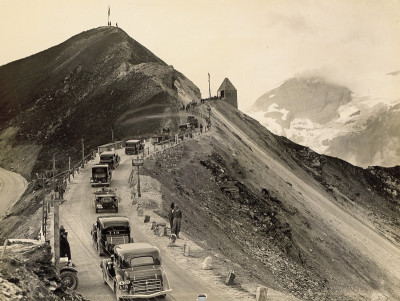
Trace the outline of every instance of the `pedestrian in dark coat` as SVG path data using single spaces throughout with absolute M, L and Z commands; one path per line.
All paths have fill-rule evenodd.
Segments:
M 62 232 L 61 234 L 60 232 L 60 257 L 68 257 L 69 262 L 71 259 L 71 254 L 70 247 L 69 243 L 67 239 L 66 232 Z
M 173 228 L 173 223 L 174 215 L 173 217 L 174 207 L 175 207 L 174 202 L 172 202 L 169 210 L 168 216 L 170 224 L 171 232 Z
M 174 216 L 173 223 L 173 232 L 179 239 L 179 233 L 181 229 L 181 226 L 182 212 L 177 205 L 176 205 L 173 212 L 173 218 Z

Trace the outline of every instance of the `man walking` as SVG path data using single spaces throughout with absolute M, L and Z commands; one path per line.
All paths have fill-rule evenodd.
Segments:
M 173 233 L 177 236 L 175 237 L 179 238 L 179 234 L 181 227 L 182 212 L 177 205 L 175 205 L 173 213 Z

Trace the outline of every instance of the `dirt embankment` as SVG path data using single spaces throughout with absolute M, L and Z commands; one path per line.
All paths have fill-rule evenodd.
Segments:
M 5 256 L 0 259 L 0 300 L 22 300 L 26 301 L 35 300 L 63 300 L 65 301 L 70 300 L 83 301 L 87 300 L 78 293 L 63 286 L 54 268 L 51 264 L 51 252 L 49 244 L 41 244 L 37 241 L 31 240 L 17 240 L 10 244 L 6 247 Z

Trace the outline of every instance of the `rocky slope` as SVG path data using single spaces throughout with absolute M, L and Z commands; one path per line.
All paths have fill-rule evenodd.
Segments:
M 254 120 L 221 102 L 214 102 L 212 106 L 225 120 L 212 114 L 214 131 L 198 140 L 188 142 L 172 152 L 165 152 L 145 166 L 146 172 L 161 183 L 166 215 L 169 204 L 173 201 L 182 207 L 185 215 L 183 227 L 195 241 L 201 242 L 202 246 L 214 250 L 232 261 L 231 268 L 237 272 L 238 280 L 243 287 L 250 288 L 256 283 L 267 283 L 272 288 L 290 293 L 304 300 L 370 300 L 371 296 L 399 296 L 395 284 L 381 281 L 391 281 L 382 269 L 359 252 L 354 244 L 345 241 L 333 225 L 337 223 L 324 216 L 325 209 L 312 210 L 309 206 L 310 192 L 299 187 L 306 183 L 324 198 L 368 225 L 398 246 L 400 242 L 398 217 L 400 213 L 398 170 L 375 167 L 368 169 L 359 168 L 339 159 L 317 154 L 308 148 L 298 145 L 283 137 L 274 136 Z M 283 166 L 292 173 L 286 177 L 276 166 Z M 255 148 L 261 149 L 271 161 L 264 161 L 264 155 Z M 296 183 L 300 177 L 303 184 Z M 352 231 L 349 227 L 346 232 Z
M 86 299 L 78 293 L 63 286 L 54 268 L 51 264 L 51 259 L 50 246 L 47 244 L 41 244 L 37 241 L 33 240 L 16 240 L 6 246 L 5 256 L 0 259 L 0 300 L 24 300 L 28 301 L 33 300 L 68 300 L 85 301 Z
M 86 152 L 99 145 L 110 142 L 112 127 L 117 139 L 148 136 L 165 125 L 175 128 L 179 125 L 174 113 L 186 102 L 200 99 L 200 93 L 197 87 L 183 75 L 154 55 L 147 49 L 131 38 L 122 29 L 111 27 L 101 27 L 78 34 L 61 44 L 27 58 L 16 61 L 0 67 L 0 112 L 6 112 L 0 115 L 0 166 L 19 172 L 28 179 L 34 172 L 49 168 L 52 155 L 56 155 L 58 168 L 66 168 L 69 156 L 78 159 L 81 151 L 79 141 L 84 138 Z M 137 127 L 139 121 L 143 126 Z
M 356 165 L 366 167 L 372 165 L 395 166 L 399 161 L 399 143 L 397 134 L 400 129 L 399 118 L 399 101 L 389 102 L 382 100 L 356 96 L 347 88 L 328 83 L 320 78 L 293 78 L 260 97 L 246 113 L 255 118 L 275 134 L 282 135 L 296 142 L 309 147 L 318 152 L 337 157 Z

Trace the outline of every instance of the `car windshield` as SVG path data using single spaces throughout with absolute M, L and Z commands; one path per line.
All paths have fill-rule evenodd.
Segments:
M 136 143 L 126 143 L 126 147 L 135 147 L 140 144 L 138 143 L 140 142 L 134 142 Z
M 109 160 L 113 159 L 113 155 L 101 155 L 100 160 Z
M 92 172 L 95 173 L 106 173 L 106 168 L 102 167 L 96 167 L 98 168 L 93 168 Z
M 152 256 L 142 256 L 144 257 L 139 257 L 131 258 L 130 261 L 130 266 L 133 267 L 141 266 L 154 265 L 160 265 L 160 263 L 159 259 L 151 257 Z

